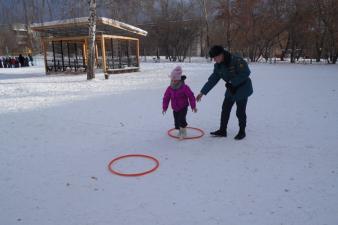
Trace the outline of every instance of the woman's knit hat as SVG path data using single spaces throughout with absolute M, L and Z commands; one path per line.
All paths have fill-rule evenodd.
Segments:
M 223 54 L 224 56 L 224 61 L 223 63 L 228 66 L 229 66 L 229 65 L 231 61 L 231 56 L 230 52 L 229 52 L 222 47 L 224 46 L 215 45 L 210 48 L 209 54 L 210 58 L 213 58 L 219 55 Z
M 215 45 L 211 47 L 209 51 L 209 54 L 210 58 L 213 58 L 224 53 L 225 52 L 225 48 L 224 50 L 223 46 Z

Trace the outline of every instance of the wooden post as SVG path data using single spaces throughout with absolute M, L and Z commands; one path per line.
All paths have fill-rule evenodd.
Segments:
M 47 55 L 47 44 L 45 39 L 42 39 L 42 42 L 44 54 L 45 69 L 46 74 L 46 76 L 48 72 L 48 68 Z
M 99 58 L 98 53 L 98 46 L 96 42 L 95 45 L 95 64 L 97 68 L 98 64 L 98 56 Z
M 54 67 L 54 71 L 57 72 L 56 66 L 56 62 L 55 51 L 54 41 L 52 41 L 52 45 L 53 55 Z
M 62 71 L 65 71 L 64 61 L 63 46 L 62 39 L 60 42 L 61 48 L 61 52 L 62 66 Z
M 139 68 L 140 66 L 140 62 L 139 57 L 140 53 L 139 44 L 139 39 L 137 39 L 136 44 L 137 42 L 136 51 L 137 65 Z
M 88 63 L 87 56 L 88 41 L 87 37 L 85 40 L 84 38 L 83 51 L 83 57 L 86 67 Z
M 111 49 L 112 59 L 112 67 L 114 70 L 114 53 L 113 40 L 114 39 L 110 38 Z
M 121 40 L 118 39 L 117 42 L 118 40 L 118 51 L 119 63 L 119 67 L 117 68 L 122 68 L 122 53 Z
M 101 37 L 101 44 L 102 60 L 102 66 L 103 72 L 105 76 L 105 79 L 108 79 L 109 78 L 106 67 L 106 56 L 105 41 L 105 37 L 103 34 Z
M 78 60 L 77 45 L 75 41 L 74 43 L 74 47 L 75 55 L 74 64 L 74 68 L 75 72 L 77 72 L 78 66 Z
M 67 40 L 66 44 L 67 42 L 67 48 L 68 62 L 68 66 L 71 70 L 70 54 L 69 43 Z
M 126 47 L 127 61 L 128 67 L 132 66 L 130 64 L 129 50 L 130 44 L 130 42 L 129 44 L 130 40 L 126 40 Z

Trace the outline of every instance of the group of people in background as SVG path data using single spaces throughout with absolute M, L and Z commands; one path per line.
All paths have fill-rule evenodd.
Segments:
M 25 57 L 21 54 L 17 57 L 9 56 L 3 57 L 5 56 L 0 56 L 0 68 L 13 68 L 26 67 L 33 66 L 33 57 L 29 54 Z

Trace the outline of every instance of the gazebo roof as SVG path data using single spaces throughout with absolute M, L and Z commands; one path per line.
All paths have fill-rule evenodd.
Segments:
M 82 17 L 76 18 L 63 20 L 59 20 L 41 23 L 35 23 L 31 25 L 31 30 L 42 33 L 42 36 L 67 37 L 74 36 L 87 36 L 89 31 L 88 30 L 89 20 L 88 22 L 88 17 Z M 131 33 L 146 36 L 148 32 L 137 27 L 115 20 L 103 17 L 98 17 L 96 20 L 96 34 L 110 34 L 127 35 Z

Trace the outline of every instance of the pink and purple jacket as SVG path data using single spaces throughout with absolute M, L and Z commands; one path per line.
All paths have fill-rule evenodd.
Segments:
M 190 105 L 192 109 L 195 109 L 196 105 L 196 100 L 194 96 L 194 94 L 188 86 L 184 84 L 182 84 L 182 86 L 176 90 L 169 86 L 165 92 L 163 99 L 163 104 L 162 106 L 164 111 L 168 110 L 169 101 L 171 101 L 171 105 L 173 110 L 177 112 L 186 107 Z

